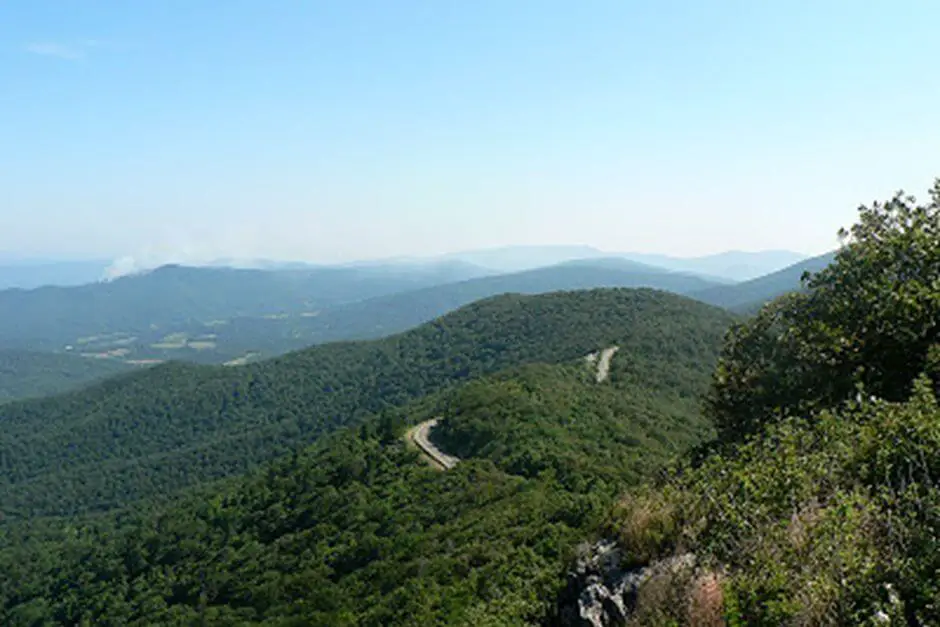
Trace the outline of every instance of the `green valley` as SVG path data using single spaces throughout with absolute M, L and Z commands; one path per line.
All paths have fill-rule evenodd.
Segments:
M 619 344 L 626 364 L 635 363 L 633 377 L 660 373 L 676 378 L 687 369 L 709 370 L 731 317 L 722 311 L 678 296 L 650 290 L 603 290 L 561 293 L 532 297 L 510 295 L 484 300 L 404 334 L 372 342 L 328 344 L 239 368 L 214 367 L 169 363 L 106 382 L 88 390 L 31 402 L 6 404 L 0 412 L 5 428 L 0 437 L 0 503 L 7 517 L 106 510 L 129 502 L 244 471 L 315 440 L 321 434 L 476 376 L 531 362 L 559 363 L 577 359 L 602 346 Z
M 586 615 L 600 625 L 936 624 L 938 426 L 940 422 L 940 180 L 928 205 L 917 205 L 901 196 L 865 209 L 831 265 L 809 278 L 802 291 L 783 296 L 747 320 L 682 296 L 646 289 L 609 289 L 487 298 L 402 334 L 380 340 L 327 344 L 238 368 L 169 364 L 111 379 L 79 392 L 1 406 L 0 622 L 12 625 L 581 625 Z M 431 440 L 461 462 L 448 471 L 432 467 L 404 437 L 408 427 L 438 417 Z

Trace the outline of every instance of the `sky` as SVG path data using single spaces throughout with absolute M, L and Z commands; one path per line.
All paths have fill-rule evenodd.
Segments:
M 813 255 L 835 248 L 838 228 L 852 224 L 858 205 L 889 197 L 900 188 L 923 197 L 940 170 L 939 3 L 934 0 L 643 0 L 486 0 L 210 1 L 186 0 L 95 1 L 0 0 L 0 253 L 11 256 L 126 258 L 141 263 L 192 262 L 223 257 L 290 259 L 324 262 L 448 252 L 516 244 L 585 244 L 608 250 L 693 256 L 727 250 L 787 249 Z

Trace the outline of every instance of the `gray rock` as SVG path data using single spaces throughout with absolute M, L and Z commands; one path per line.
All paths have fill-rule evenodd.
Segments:
M 568 586 L 560 601 L 558 624 L 563 627 L 618 627 L 626 625 L 636 606 L 638 592 L 643 583 L 657 575 L 695 568 L 695 555 L 684 554 L 656 562 L 648 566 L 633 568 L 623 568 L 623 552 L 614 541 L 605 539 L 591 545 L 583 545 L 569 575 Z

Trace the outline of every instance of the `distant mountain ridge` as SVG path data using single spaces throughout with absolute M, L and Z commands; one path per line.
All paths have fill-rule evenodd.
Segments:
M 672 255 L 608 251 L 585 245 L 578 246 L 566 245 L 528 246 L 522 245 L 463 251 L 425 258 L 413 257 L 381 260 L 373 263 L 406 264 L 426 263 L 432 260 L 458 260 L 491 269 L 496 272 L 516 272 L 581 260 L 624 259 L 671 271 L 693 273 L 714 280 L 735 282 L 747 280 L 779 270 L 806 258 L 804 254 L 785 250 L 747 251 L 729 251 L 708 255 L 689 257 L 680 257 Z M 356 266 L 368 262 L 356 262 L 348 265 Z
M 68 260 L 20 258 L 14 255 L 0 253 L 0 290 L 12 288 L 29 289 L 50 286 L 77 286 L 134 274 L 143 274 L 164 266 L 278 271 L 370 268 L 415 272 L 435 268 L 462 265 L 475 268 L 476 275 L 524 271 L 571 261 L 606 258 L 623 258 L 668 270 L 695 273 L 714 280 L 743 281 L 784 268 L 807 257 L 798 253 L 782 250 L 773 250 L 749 252 L 728 251 L 711 255 L 684 258 L 671 255 L 604 251 L 589 245 L 518 245 L 471 250 L 428 256 L 409 256 L 380 259 L 368 259 L 339 263 L 320 263 L 297 260 L 258 258 L 220 257 L 208 261 L 192 262 L 168 261 L 162 264 L 148 265 L 130 257 L 114 260 Z
M 627 258 L 679 271 L 686 271 L 723 278 L 729 281 L 737 282 L 750 280 L 777 271 L 806 259 L 807 255 L 785 250 L 748 251 L 729 251 L 708 255 L 687 258 L 650 254 L 624 253 Z
M 822 255 L 801 261 L 776 272 L 748 281 L 732 285 L 711 287 L 699 292 L 693 293 L 692 297 L 707 303 L 736 311 L 750 311 L 771 300 L 784 294 L 801 288 L 801 277 L 806 272 L 816 273 L 826 267 L 834 260 L 835 252 Z
M 621 259 L 607 260 L 580 260 L 527 271 L 482 277 L 369 299 L 326 309 L 316 316 L 304 319 L 299 328 L 307 330 L 310 343 L 346 339 L 371 339 L 406 330 L 480 300 L 504 294 L 532 295 L 563 291 L 605 288 L 651 288 L 679 294 L 692 294 L 717 284 L 696 276 L 670 272 Z
M 176 325 L 203 323 L 240 316 L 261 316 L 304 311 L 479 276 L 483 271 L 466 265 L 430 267 L 419 273 L 335 268 L 275 271 L 222 268 L 196 268 L 169 264 L 151 271 L 104 282 L 71 287 L 46 287 L 29 290 L 12 289 L 0 291 L 0 347 L 57 350 L 82 338 L 117 332 L 132 336 L 168 329 Z

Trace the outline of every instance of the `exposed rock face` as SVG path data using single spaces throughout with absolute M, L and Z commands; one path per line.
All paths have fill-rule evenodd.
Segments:
M 569 575 L 568 585 L 559 602 L 558 625 L 565 627 L 617 627 L 626 625 L 636 606 L 637 596 L 640 586 L 652 577 L 672 571 L 695 569 L 695 556 L 689 553 L 657 562 L 650 566 L 631 569 L 625 569 L 622 564 L 623 558 L 622 552 L 615 542 L 610 540 L 602 540 L 594 544 L 583 547 L 581 553 Z

